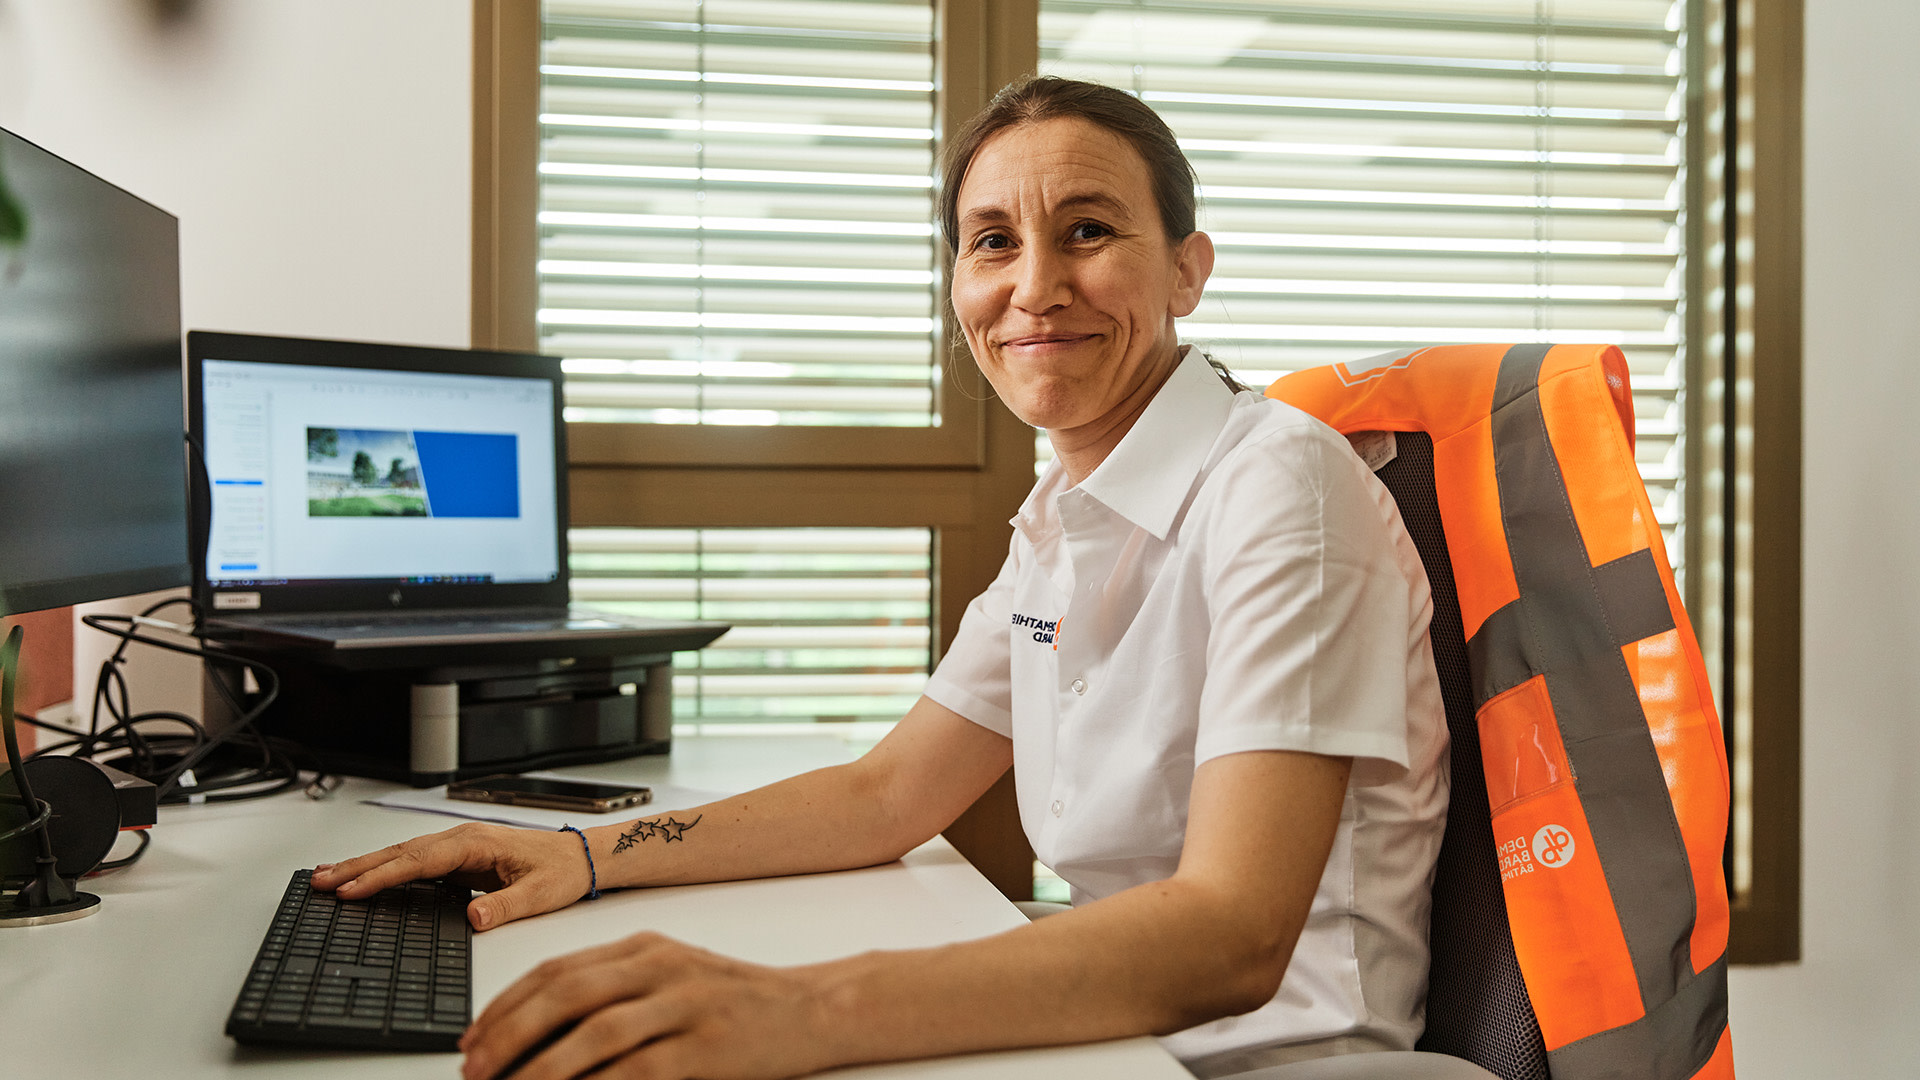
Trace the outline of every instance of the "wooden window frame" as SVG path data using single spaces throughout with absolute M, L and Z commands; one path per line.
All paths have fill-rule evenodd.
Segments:
M 1700 631 L 1717 685 L 1736 791 L 1746 796 L 1731 821 L 1728 868 L 1732 886 L 1736 845 L 1748 863 L 1748 885 L 1734 890 L 1728 960 L 1739 965 L 1795 962 L 1801 957 L 1802 249 L 1804 0 L 1707 0 L 1701 30 L 1722 35 L 1721 84 L 1707 90 L 1716 103 L 1716 123 L 1695 123 L 1696 132 L 1732 133 L 1715 176 L 1702 177 L 1725 212 L 1693 214 L 1704 234 L 1696 252 L 1719 246 L 1721 259 L 1694 258 L 1695 273 L 1714 276 L 1721 304 L 1698 304 L 1695 361 L 1705 366 L 1695 384 L 1715 391 L 1693 395 L 1694 431 L 1717 425 L 1723 437 L 1693 450 L 1714 460 L 1689 460 L 1689 469 L 1734 479 L 1715 485 L 1698 484 L 1688 512 L 1718 528 L 1693 530 L 1690 544 L 1711 545 L 1721 569 L 1716 581 L 1697 583 L 1716 603 L 1692 596 L 1695 610 L 1714 613 Z

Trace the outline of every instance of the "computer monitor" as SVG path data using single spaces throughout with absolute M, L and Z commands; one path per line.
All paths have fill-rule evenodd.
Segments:
M 16 135 L 0 128 L 0 616 L 57 607 L 187 584 L 190 573 L 177 223 L 171 215 Z M 0 906 L 0 926 L 26 926 L 75 918 L 97 909 L 99 899 L 74 887 L 80 873 L 104 856 L 119 823 L 115 780 L 82 760 L 62 757 L 22 763 L 9 715 L 1 718 L 6 744 L 0 787 L 0 876 L 25 882 L 8 905 Z M 0 677 L 0 707 L 11 702 L 12 670 Z M 76 824 L 105 843 L 89 848 L 70 831 Z M 11 641 L 0 649 L 0 667 L 11 668 Z
M 0 128 L 0 615 L 58 607 L 188 584 L 190 574 L 177 222 L 173 216 L 15 134 Z

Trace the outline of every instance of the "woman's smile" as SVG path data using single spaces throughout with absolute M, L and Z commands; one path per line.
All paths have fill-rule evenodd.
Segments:
M 1097 341 L 1099 336 L 1095 334 L 1052 332 L 1039 332 L 1015 336 L 1001 343 L 1001 349 L 1018 349 L 1036 356 L 1046 356 L 1068 351 L 1072 348 Z

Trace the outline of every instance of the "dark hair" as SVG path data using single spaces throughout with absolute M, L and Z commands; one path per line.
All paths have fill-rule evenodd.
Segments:
M 1196 230 L 1195 173 L 1168 126 L 1151 108 L 1132 95 L 1109 86 L 1040 75 L 1016 81 L 1003 89 L 947 143 L 943 156 L 939 209 L 940 224 L 950 252 L 958 249 L 958 191 L 972 161 L 986 141 L 1005 129 L 1061 118 L 1079 118 L 1092 123 L 1128 142 L 1146 164 L 1164 233 L 1170 241 L 1177 243 Z

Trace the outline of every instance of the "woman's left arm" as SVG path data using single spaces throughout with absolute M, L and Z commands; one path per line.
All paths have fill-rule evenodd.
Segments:
M 1196 769 L 1182 859 L 1175 875 L 993 937 L 933 949 L 870 953 L 800 968 L 767 968 L 731 960 L 646 933 L 538 969 L 492 1004 L 465 1040 L 468 1080 L 493 1076 L 544 1031 L 586 1018 L 517 1075 L 529 1078 L 576 1076 L 617 1061 L 610 1074 L 653 1077 L 787 1077 L 845 1064 L 1171 1032 L 1261 1006 L 1275 994 L 1305 921 L 1337 830 L 1351 760 L 1290 751 L 1255 751 L 1214 758 Z

